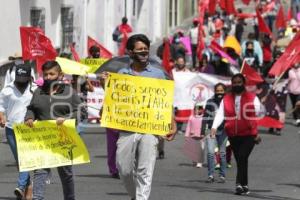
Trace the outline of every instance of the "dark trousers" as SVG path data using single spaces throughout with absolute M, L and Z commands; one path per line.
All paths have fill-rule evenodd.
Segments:
M 242 136 L 237 136 L 235 137 L 229 137 L 229 139 L 237 165 L 237 169 L 236 184 L 239 184 L 243 186 L 247 186 L 248 184 L 248 159 L 252 151 L 255 144 L 254 141 L 254 137 L 252 136 L 248 136 L 240 137 Z
M 117 146 L 117 142 L 119 138 L 119 133 L 117 130 L 108 128 L 106 129 L 107 143 L 107 163 L 109 170 L 109 172 L 111 175 L 118 174 L 118 170 L 116 166 L 116 156 Z
M 192 59 L 193 67 L 194 69 L 197 65 L 196 61 L 197 63 L 197 44 L 193 44 L 191 45 L 192 51 Z
M 290 93 L 289 95 L 290 97 L 293 109 L 294 109 L 298 98 L 298 95 L 297 95 Z M 297 110 L 293 111 L 293 117 L 295 120 L 300 119 L 300 116 L 299 111 L 300 113 L 299 109 L 295 109 Z

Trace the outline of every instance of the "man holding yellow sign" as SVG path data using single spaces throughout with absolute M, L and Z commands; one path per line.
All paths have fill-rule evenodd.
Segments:
M 30 127 L 34 129 L 34 121 L 55 120 L 58 128 L 64 123 L 65 119 L 76 118 L 77 116 L 78 108 L 81 103 L 81 101 L 77 94 L 74 92 L 70 86 L 62 83 L 63 74 L 60 65 L 55 61 L 47 61 L 42 67 L 44 83 L 42 87 L 37 88 L 33 94 L 32 100 L 27 108 L 27 112 L 25 118 L 25 124 Z M 72 166 L 71 165 L 67 166 L 57 167 L 58 172 L 62 183 L 64 198 L 64 200 L 75 200 L 74 183 L 73 177 Z M 33 191 L 33 200 L 40 200 L 44 199 L 45 188 L 46 180 L 51 170 L 47 168 L 45 169 L 40 169 L 34 170 Z M 65 132 L 62 129 L 61 132 Z
M 101 125 L 110 128 L 115 128 L 120 130 L 120 137 L 117 143 L 117 165 L 119 170 L 120 176 L 124 183 L 126 189 L 133 200 L 145 200 L 149 199 L 151 188 L 153 172 L 155 167 L 158 138 L 158 134 L 169 141 L 173 140 L 176 132 L 176 124 L 173 119 L 172 112 L 174 85 L 172 81 L 160 80 L 158 79 L 167 79 L 164 73 L 161 69 L 155 68 L 149 64 L 149 55 L 150 41 L 144 34 L 137 34 L 129 38 L 126 47 L 132 60 L 132 64 L 126 68 L 121 69 L 118 74 L 111 74 L 103 73 L 102 77 L 107 79 L 106 86 L 106 90 L 102 116 L 101 119 Z

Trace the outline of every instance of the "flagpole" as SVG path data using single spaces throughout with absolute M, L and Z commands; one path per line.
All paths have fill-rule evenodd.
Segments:
M 246 60 L 244 58 L 241 68 L 240 72 L 241 74 L 243 70 L 245 65 Z
M 273 84 L 273 90 L 275 87 L 279 82 L 285 73 L 285 71 L 283 71 L 278 78 Z

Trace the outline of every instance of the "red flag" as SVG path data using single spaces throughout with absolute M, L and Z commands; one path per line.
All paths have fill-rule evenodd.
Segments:
M 243 3 L 247 5 L 249 5 L 249 4 L 251 0 L 242 0 Z
M 109 59 L 112 58 L 112 53 L 102 45 L 95 40 L 89 36 L 88 37 L 88 55 L 91 56 L 89 52 L 90 47 L 95 46 L 97 46 L 100 50 L 100 57 Z
M 278 120 L 275 119 L 268 116 L 266 116 L 262 118 L 257 120 L 257 125 L 260 126 L 268 128 L 283 128 L 284 126 L 284 124 Z
M 289 20 L 293 19 L 293 15 L 291 7 L 289 7 L 287 14 L 287 18 L 286 16 L 287 21 L 291 21 Z
M 170 64 L 170 43 L 169 41 L 165 41 L 164 44 L 163 57 L 162 64 L 167 73 L 171 74 L 170 73 L 172 69 L 171 65 Z
M 263 78 L 250 66 L 245 61 L 243 62 L 244 66 L 243 65 L 242 69 L 241 73 L 245 76 L 246 80 L 246 84 L 249 85 L 255 85 L 259 83 L 264 82 Z
M 217 0 L 209 0 L 208 8 L 208 12 L 210 15 L 214 15 L 216 10 Z
M 256 17 L 256 14 L 252 13 L 236 13 L 236 17 L 240 19 L 244 19 Z
M 118 53 L 119 56 L 121 56 L 125 55 L 126 50 L 126 46 L 128 38 L 127 33 L 125 32 L 122 34 L 124 35 L 121 42 Z
M 231 64 L 236 65 L 237 65 L 237 62 L 227 54 L 223 48 L 216 42 L 215 41 L 211 41 L 211 43 L 209 47 L 214 51 L 220 55 L 222 57 L 228 60 Z
M 70 47 L 71 52 L 75 61 L 80 62 L 80 58 L 78 54 L 75 49 L 73 44 L 71 44 Z
M 20 31 L 22 50 L 22 56 L 24 60 L 40 60 L 36 62 L 40 64 L 43 60 L 42 64 L 43 63 L 47 60 L 54 60 L 57 55 L 57 53 L 52 44 L 50 39 L 44 35 L 44 33 L 40 28 L 30 27 L 20 27 Z M 37 71 L 40 75 L 41 71 L 41 65 L 37 65 Z
M 280 29 L 280 28 L 284 29 L 286 28 L 286 24 L 284 12 L 283 7 L 281 4 L 280 7 L 276 17 L 276 28 Z
M 256 15 L 258 20 L 258 24 L 259 30 L 260 32 L 265 33 L 271 36 L 272 38 L 272 33 L 268 26 L 266 24 L 259 11 L 258 10 L 257 8 L 256 11 Z
M 199 60 L 202 58 L 202 51 L 203 51 L 205 47 L 204 40 L 204 34 L 203 30 L 204 18 L 205 11 L 207 10 L 209 3 L 207 0 L 199 0 L 198 3 L 198 12 L 199 16 L 198 33 L 198 41 L 197 52 L 197 56 Z
M 295 64 L 300 61 L 300 53 L 299 55 L 300 49 L 300 32 L 298 32 L 294 37 L 293 39 L 286 48 L 285 51 L 273 65 L 269 72 L 269 74 L 274 76 L 278 76 L 285 72 L 286 71 Z
M 219 5 L 220 6 L 222 10 L 227 11 L 225 12 L 229 15 L 230 14 L 235 14 L 237 13 L 234 5 L 234 0 L 220 0 Z

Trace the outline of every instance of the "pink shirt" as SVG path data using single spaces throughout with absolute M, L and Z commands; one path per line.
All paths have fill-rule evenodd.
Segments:
M 296 69 L 294 68 L 292 68 L 289 72 L 289 79 L 288 77 L 289 81 L 288 88 L 289 92 L 293 94 L 298 95 L 300 94 L 300 67 Z
M 192 115 L 191 115 L 188 121 L 185 134 L 185 137 L 200 137 L 201 134 L 202 120 L 203 115 L 198 116 Z

